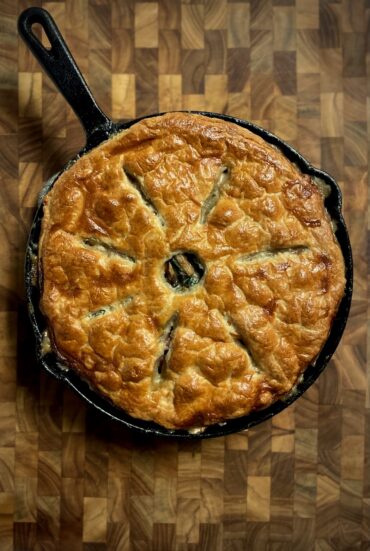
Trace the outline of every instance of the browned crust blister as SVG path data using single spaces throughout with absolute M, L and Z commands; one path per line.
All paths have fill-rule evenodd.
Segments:
M 256 135 L 234 124 L 194 114 L 174 113 L 143 120 L 82 157 L 60 177 L 45 199 L 40 255 L 43 284 L 41 303 L 58 353 L 100 392 L 133 416 L 157 422 L 167 428 L 199 427 L 236 417 L 265 406 L 289 392 L 306 366 L 317 356 L 326 339 L 344 289 L 344 264 L 320 191 L 309 176 L 303 175 L 281 153 Z M 164 277 L 166 261 L 182 251 L 192 251 L 202 262 L 206 270 L 199 283 L 182 291 L 172 287 Z

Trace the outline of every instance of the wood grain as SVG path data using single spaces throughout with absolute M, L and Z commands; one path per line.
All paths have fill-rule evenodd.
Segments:
M 140 551 L 350 550 L 370 549 L 370 421 L 369 400 L 367 279 L 369 275 L 367 185 L 369 145 L 369 49 L 367 39 L 370 3 L 364 0 L 70 0 L 51 2 L 2 0 L 1 4 L 0 81 L 0 550 Z M 40 370 L 34 357 L 32 336 L 24 300 L 23 257 L 34 208 L 43 182 L 66 162 L 84 143 L 83 132 L 74 114 L 16 34 L 16 16 L 29 5 L 41 5 L 52 13 L 101 107 L 114 118 L 129 119 L 162 110 L 203 109 L 227 113 L 255 121 L 293 144 L 313 163 L 337 177 L 343 192 L 344 210 L 352 241 L 355 267 L 354 300 L 344 339 L 325 372 L 303 397 L 278 416 L 246 432 L 203 442 L 176 442 L 138 436 L 102 417 L 80 400 L 78 396 Z

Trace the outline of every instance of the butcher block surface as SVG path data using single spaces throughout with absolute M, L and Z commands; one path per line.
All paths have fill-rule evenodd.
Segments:
M 0 8 L 0 503 L 0 551 L 111 551 L 121 551 L 368 550 L 370 545 L 369 378 L 367 371 L 367 202 L 369 61 L 366 38 L 370 1 L 361 0 L 160 0 L 156 2 L 125 0 L 71 0 L 48 2 L 2 0 Z M 135 434 L 86 405 L 74 392 L 42 371 L 35 360 L 33 336 L 24 300 L 24 254 L 38 193 L 43 183 L 84 145 L 84 134 L 76 117 L 16 33 L 17 14 L 31 5 L 41 5 L 53 15 L 103 111 L 117 120 L 170 110 L 205 110 L 230 114 L 260 124 L 297 148 L 311 163 L 335 176 L 343 192 L 344 212 L 353 248 L 355 272 L 354 294 L 350 317 L 341 344 L 321 377 L 298 401 L 277 416 L 248 431 L 212 440 L 174 441 Z

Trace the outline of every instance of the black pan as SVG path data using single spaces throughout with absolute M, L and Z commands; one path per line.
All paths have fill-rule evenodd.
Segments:
M 322 181 L 330 187 L 331 192 L 324 202 L 331 218 L 336 224 L 336 235 L 344 256 L 346 268 L 346 288 L 329 336 L 319 355 L 313 364 L 307 367 L 300 381 L 289 395 L 269 407 L 245 416 L 207 427 L 203 432 L 194 434 L 184 430 L 169 430 L 154 423 L 135 419 L 116 407 L 89 387 L 74 371 L 61 364 L 60 360 L 54 352 L 44 353 L 42 345 L 42 335 L 48 325 L 39 307 L 40 290 L 37 278 L 37 263 L 38 247 L 43 211 L 43 197 L 52 186 L 60 174 L 82 155 L 120 130 L 128 128 L 140 119 L 124 122 L 114 123 L 100 110 L 73 59 L 54 21 L 47 11 L 40 8 L 31 8 L 24 11 L 19 17 L 18 24 L 19 33 L 44 69 L 78 116 L 86 133 L 86 145 L 72 160 L 46 183 L 40 195 L 36 212 L 31 229 L 26 253 L 25 270 L 25 279 L 28 307 L 37 345 L 37 358 L 46 371 L 70 386 L 91 405 L 112 419 L 120 422 L 130 428 L 146 434 L 187 439 L 216 437 L 247 429 L 277 414 L 293 402 L 309 388 L 323 371 L 341 339 L 349 313 L 352 293 L 353 279 L 352 256 L 348 233 L 341 213 L 342 201 L 340 189 L 334 179 L 326 173 L 311 166 L 297 151 L 269 132 L 249 122 L 225 115 L 205 112 L 196 112 L 212 118 L 218 118 L 246 128 L 280 149 L 285 156 L 299 167 L 302 172 Z M 50 41 L 51 49 L 46 49 L 31 30 L 34 23 L 40 23 Z

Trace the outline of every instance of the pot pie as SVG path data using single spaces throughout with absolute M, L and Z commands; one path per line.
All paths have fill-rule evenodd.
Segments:
M 280 151 L 246 129 L 219 119 L 188 113 L 171 113 L 142 120 L 84 155 L 63 173 L 45 198 L 39 259 L 42 310 L 46 318 L 52 348 L 68 367 L 77 371 L 94 389 L 134 417 L 155 422 L 169 429 L 203 427 L 264 408 L 290 392 L 307 366 L 314 361 L 326 341 L 345 287 L 344 262 L 324 201 L 323 191 L 311 177 L 303 174 Z

